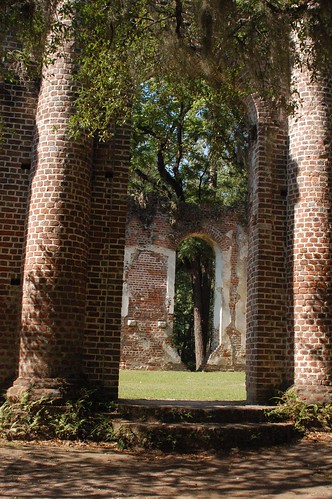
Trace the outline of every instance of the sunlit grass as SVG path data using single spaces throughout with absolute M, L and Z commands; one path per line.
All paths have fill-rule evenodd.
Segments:
M 136 399 L 162 399 L 185 400 L 204 400 L 209 401 L 213 400 L 226 401 L 242 401 L 246 399 L 245 384 L 245 372 L 194 372 L 172 371 L 121 370 L 120 375 L 119 398 Z

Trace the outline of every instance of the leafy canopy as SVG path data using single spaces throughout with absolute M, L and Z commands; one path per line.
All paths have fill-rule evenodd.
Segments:
M 234 100 L 254 91 L 265 95 L 278 104 L 283 98 L 283 87 L 287 81 L 290 55 L 296 62 L 297 54 L 289 31 L 296 29 L 300 45 L 307 51 L 306 38 L 311 37 L 315 43 L 309 50 L 307 61 L 315 68 L 324 65 L 328 68 L 331 61 L 332 33 L 331 21 L 332 3 L 328 0 L 205 0 L 82 0 L 2 0 L 0 8 L 0 36 L 3 43 L 14 32 L 22 46 L 10 50 L 1 43 L 1 71 L 7 78 L 27 66 L 40 69 L 41 63 L 60 53 L 64 41 L 74 37 L 77 47 L 77 108 L 76 127 L 105 138 L 115 117 L 120 121 L 129 119 L 131 98 L 141 84 L 153 76 L 175 78 L 180 74 L 192 79 L 203 77 L 218 88 L 223 102 L 233 104 Z
M 177 81 L 167 78 L 160 79 L 153 77 L 140 86 L 134 97 L 132 119 L 133 136 L 131 192 L 138 200 L 143 193 L 148 196 L 149 192 L 157 192 L 162 196 L 172 200 L 191 202 L 201 202 L 218 201 L 224 204 L 231 204 L 236 201 L 243 201 L 246 189 L 246 170 L 245 159 L 246 137 L 246 124 L 240 109 L 236 106 L 232 109 L 224 105 L 219 92 L 210 86 L 202 79 Z
M 141 190 L 158 190 L 172 199 L 200 202 L 219 199 L 228 205 L 243 197 L 245 190 L 245 155 L 246 143 L 244 98 L 255 91 L 277 105 L 287 102 L 290 60 L 295 64 L 308 64 L 314 71 L 331 66 L 332 2 L 328 0 L 29 0 L 2 0 L 0 7 L 0 78 L 11 81 L 40 76 L 43 65 L 64 54 L 67 41 L 76 40 L 76 113 L 72 119 L 72 130 L 77 134 L 84 132 L 105 140 L 111 135 L 114 123 L 132 122 L 134 131 L 133 178 L 132 191 L 136 197 Z M 292 30 L 297 32 L 297 46 L 291 35 Z M 303 57 L 297 56 L 300 45 Z

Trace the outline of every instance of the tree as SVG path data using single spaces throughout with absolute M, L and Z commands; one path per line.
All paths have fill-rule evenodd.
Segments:
M 147 197 L 151 190 L 175 202 L 208 202 L 228 204 L 244 201 L 246 189 L 246 166 L 245 161 L 247 142 L 246 124 L 239 109 L 232 110 L 224 106 L 217 91 L 209 87 L 202 78 L 180 84 L 155 77 L 141 85 L 133 100 L 132 127 L 133 132 L 131 193 L 137 198 L 141 197 L 143 192 Z
M 196 370 L 194 330 L 194 323 L 193 302 L 191 282 L 190 276 L 186 268 L 181 264 L 181 260 L 177 258 L 176 267 L 175 292 L 174 299 L 174 311 L 173 334 L 173 343 L 179 354 L 182 362 L 191 370 Z
M 293 44 L 290 32 L 295 28 L 304 48 L 307 36 L 315 38 L 318 48 L 313 59 L 308 57 L 308 64 L 324 64 L 331 54 L 331 4 L 326 0 L 315 1 L 309 0 L 222 0 L 174 0 L 170 2 L 159 0 L 152 2 L 147 0 L 127 1 L 94 0 L 90 2 L 79 1 L 73 4 L 77 12 L 73 28 L 79 49 L 77 79 L 78 83 L 77 114 L 76 127 L 82 124 L 93 133 L 107 134 L 110 122 L 116 117 L 122 120 L 130 117 L 129 102 L 141 84 L 153 76 L 170 79 L 176 85 L 182 85 L 184 80 L 203 78 L 213 87 L 218 89 L 220 101 L 230 108 L 242 107 L 244 97 L 254 92 L 270 100 L 275 106 L 287 104 L 289 96 L 285 90 L 289 82 L 290 57 L 297 61 L 297 49 Z M 56 32 L 61 31 L 57 26 Z

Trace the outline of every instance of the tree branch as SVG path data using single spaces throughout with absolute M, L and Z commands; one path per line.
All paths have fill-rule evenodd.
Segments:
M 175 165 L 173 169 L 175 176 L 178 175 L 181 161 L 182 161 L 183 155 L 183 124 L 184 118 L 187 112 L 187 109 L 185 108 L 183 103 L 181 101 L 180 109 L 178 126 L 177 127 L 177 148 L 176 161 Z
M 133 168 L 134 173 L 136 174 L 143 180 L 151 185 L 157 189 L 155 190 L 160 190 L 160 186 L 158 182 L 154 178 L 149 176 L 139 168 L 138 167 L 134 167 L 136 168 Z M 163 190 L 166 190 L 168 198 L 171 199 L 172 197 L 171 191 L 165 186 Z
M 157 155 L 157 165 L 160 176 L 172 189 L 176 195 L 179 200 L 184 202 L 185 198 L 182 183 L 182 181 L 173 177 L 167 170 L 165 164 L 163 152 L 162 148 L 159 148 Z
M 182 28 L 184 23 L 183 20 L 183 10 L 182 1 L 180 0 L 176 0 L 175 12 L 176 24 L 175 32 L 178 38 L 181 38 L 182 36 Z

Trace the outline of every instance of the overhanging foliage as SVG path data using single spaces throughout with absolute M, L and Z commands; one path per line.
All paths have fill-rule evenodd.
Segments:
M 14 33 L 21 45 L 14 50 L 2 49 L 1 74 L 7 79 L 21 72 L 23 67 L 41 68 L 41 63 L 60 53 L 65 39 L 75 38 L 77 46 L 77 115 L 75 119 L 75 127 L 103 137 L 109 135 L 111 122 L 116 117 L 120 122 L 129 118 L 131 97 L 141 83 L 153 76 L 167 75 L 179 82 L 179 75 L 191 78 L 205 77 L 211 85 L 216 85 L 225 104 L 254 91 L 266 96 L 277 104 L 286 99 L 283 90 L 288 79 L 289 56 L 296 62 L 298 49 L 294 47 L 290 34 L 293 29 L 297 31 L 300 45 L 307 51 L 306 41 L 309 36 L 315 42 L 306 61 L 315 69 L 323 66 L 328 67 L 331 61 L 332 31 L 331 20 L 332 6 L 330 0 L 174 0 L 169 2 L 141 0 L 61 0 L 3 0 L 0 7 L 0 33 L 2 42 Z M 45 41 L 48 31 L 52 35 Z

